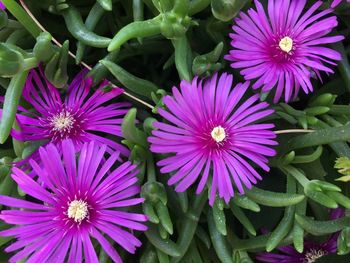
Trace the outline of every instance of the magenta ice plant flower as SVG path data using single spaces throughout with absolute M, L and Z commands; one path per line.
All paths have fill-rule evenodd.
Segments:
M 280 247 L 277 249 L 279 253 L 275 253 L 265 252 L 260 254 L 255 258 L 259 260 L 258 262 L 281 263 L 312 263 L 317 262 L 317 260 L 324 256 L 335 253 L 337 249 L 337 237 L 333 236 L 325 242 L 320 244 L 312 241 L 305 241 L 304 248 L 304 252 L 300 253 L 292 246 L 288 246 Z
M 269 171 L 267 157 L 275 155 L 275 150 L 270 147 L 276 145 L 275 134 L 272 130 L 274 124 L 256 124 L 274 111 L 268 108 L 268 103 L 259 101 L 259 95 L 255 95 L 246 99 L 242 99 L 249 86 L 249 82 L 241 83 L 232 89 L 233 76 L 225 73 L 220 76 L 216 75 L 206 80 L 200 80 L 196 78 L 190 83 L 182 81 L 179 88 L 173 87 L 173 96 L 165 96 L 163 101 L 168 110 L 159 109 L 159 113 L 166 121 L 153 123 L 156 128 L 149 139 L 151 152 L 168 155 L 158 163 L 162 173 L 173 173 L 167 184 L 171 185 L 176 184 L 176 191 L 182 192 L 198 180 L 197 193 L 201 192 L 208 181 L 211 181 L 210 204 L 212 205 L 215 199 L 216 193 L 227 202 L 234 196 L 234 186 L 243 195 L 244 187 L 251 188 L 261 177 L 251 163 L 254 163 L 265 171 Z
M 331 3 L 331 8 L 333 8 L 340 4 L 342 1 L 343 0 L 333 0 L 332 5 Z M 346 0 L 347 3 L 350 3 L 350 0 Z
M 34 172 L 39 178 L 41 185 L 19 168 L 13 168 L 12 178 L 18 185 L 21 190 L 31 197 L 29 201 L 6 196 L 0 196 L 0 204 L 11 208 L 11 210 L 1 210 L 0 219 L 9 224 L 16 226 L 0 232 L 0 236 L 13 236 L 17 239 L 4 250 L 8 252 L 17 252 L 10 258 L 10 262 L 16 262 L 26 258 L 26 263 L 49 262 L 99 262 L 92 240 L 93 238 L 111 258 L 115 262 L 123 262 L 111 242 L 133 254 L 142 243 L 129 231 L 136 230 L 144 231 L 148 228 L 141 223 L 148 219 L 145 215 L 127 211 L 133 206 L 142 202 L 143 198 L 133 197 L 139 194 L 140 188 L 137 184 L 138 180 L 136 176 L 138 172 L 130 162 L 126 162 L 118 166 L 114 166 L 119 156 L 119 152 L 115 152 L 106 158 L 106 145 L 101 146 L 94 142 L 84 143 L 77 158 L 75 146 L 70 139 L 62 142 L 61 151 L 53 143 L 39 149 L 41 163 L 31 160 L 30 164 Z
M 12 130 L 12 135 L 15 139 L 23 141 L 30 141 L 45 140 L 59 145 L 62 140 L 71 139 L 78 151 L 84 142 L 95 141 L 100 144 L 107 144 L 107 151 L 119 151 L 124 155 L 128 155 L 129 151 L 123 146 L 110 138 L 106 138 L 106 135 L 111 135 L 116 139 L 121 136 L 121 125 L 124 114 L 128 111 L 129 103 L 122 102 L 116 103 L 108 103 L 122 93 L 122 89 L 115 87 L 110 88 L 106 81 L 102 82 L 99 88 L 95 91 L 92 90 L 92 79 L 86 77 L 86 70 L 77 75 L 68 88 L 65 98 L 61 99 L 60 91 L 52 85 L 45 77 L 42 71 L 31 70 L 26 81 L 23 93 L 23 97 L 34 109 L 34 111 L 28 111 L 21 108 L 22 112 L 16 115 L 20 130 Z
M 2 2 L 1 0 L 0 2 L 0 8 L 1 10 L 5 10 L 7 8 L 5 6 Z
M 336 65 L 336 61 L 341 60 L 341 54 L 324 45 L 340 41 L 345 38 L 339 35 L 329 36 L 329 34 L 338 24 L 336 16 L 328 16 L 334 9 L 326 9 L 316 13 L 318 8 L 322 5 L 322 1 L 318 1 L 309 8 L 305 9 L 306 0 L 290 1 L 268 0 L 267 13 L 259 1 L 255 0 L 256 9 L 250 8 L 246 14 L 242 12 L 232 28 L 234 32 L 230 34 L 232 50 L 224 57 L 231 62 L 232 68 L 238 68 L 246 80 L 257 80 L 253 85 L 254 89 L 262 88 L 262 92 L 268 92 L 275 88 L 274 102 L 278 102 L 284 92 L 284 100 L 288 102 L 298 96 L 300 88 L 307 94 L 314 90 L 310 78 L 316 76 L 321 79 L 320 72 L 334 73 L 330 66 Z
M 303 252 L 299 252 L 291 245 L 280 247 L 276 249 L 278 253 L 268 252 L 259 253 L 256 257 L 259 262 L 278 263 L 313 263 L 324 256 L 336 253 L 337 247 L 337 239 L 340 233 L 335 233 L 329 237 L 326 241 L 322 243 L 318 243 L 314 241 L 306 240 L 304 242 L 304 248 Z M 331 211 L 330 215 L 331 219 L 336 219 L 344 216 L 344 209 L 339 208 Z

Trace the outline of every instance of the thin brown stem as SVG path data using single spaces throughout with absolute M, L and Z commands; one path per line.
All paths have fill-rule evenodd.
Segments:
M 316 130 L 312 130 L 298 129 L 288 129 L 286 130 L 281 130 L 273 131 L 277 134 L 282 134 L 297 133 L 311 133 L 315 131 Z
M 23 8 L 32 19 L 38 26 L 42 31 L 47 32 L 48 32 L 41 23 L 37 20 L 23 0 L 19 0 Z M 123 94 L 136 101 L 153 110 L 155 108 L 152 105 L 144 101 L 125 91 L 124 90 Z M 87 64 L 83 61 L 81 61 L 80 64 L 86 68 L 86 69 L 90 70 L 93 68 Z M 62 47 L 62 45 L 58 40 L 53 37 L 52 38 L 52 42 L 56 44 L 57 46 Z M 72 58 L 76 59 L 76 55 L 70 51 L 69 50 L 69 54 Z M 112 87 L 117 87 L 111 82 L 109 82 Z

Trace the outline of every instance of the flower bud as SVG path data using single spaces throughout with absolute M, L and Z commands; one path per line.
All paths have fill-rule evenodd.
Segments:
M 318 106 L 324 106 L 328 107 L 332 105 L 333 105 L 334 102 L 337 96 L 329 93 L 325 93 L 318 96 L 309 103 L 309 106 L 313 107 Z
M 212 12 L 215 18 L 222 21 L 226 22 L 230 20 L 236 16 L 240 10 L 245 4 L 245 3 L 249 1 L 246 0 L 212 0 L 211 3 Z
M 196 57 L 193 61 L 192 70 L 194 75 L 200 76 L 204 75 L 205 76 L 209 76 L 213 73 L 217 71 L 221 68 L 221 63 L 216 62 L 219 60 L 219 59 L 223 49 L 223 44 L 221 41 L 215 48 L 214 50 L 206 54 L 200 55 Z
M 36 39 L 36 43 L 33 49 L 34 56 L 40 61 L 46 62 L 50 60 L 53 55 L 54 55 L 55 51 L 51 42 L 52 38 L 52 36 L 47 32 L 42 32 Z
M 165 206 L 167 203 L 167 197 L 164 186 L 161 183 L 157 182 L 149 182 L 144 185 L 143 186 L 141 192 L 141 197 L 145 198 L 145 199 L 153 204 L 157 204 L 160 200 Z
M 21 53 L 8 47 L 5 43 L 0 43 L 0 76 L 5 77 L 11 77 L 22 71 L 24 62 L 24 59 Z
M 162 20 L 160 24 L 161 33 L 167 38 L 169 39 L 173 39 L 178 38 L 184 35 L 187 31 L 189 27 L 192 23 L 191 18 L 187 16 L 183 17 L 173 12 L 168 12 L 163 14 L 162 15 Z
M 338 157 L 336 161 L 334 167 L 335 168 L 337 169 L 340 174 L 344 175 L 344 176 L 337 179 L 337 180 L 345 182 L 350 181 L 350 159 L 346 157 Z
M 321 106 L 317 106 L 313 107 L 305 109 L 306 114 L 314 116 L 321 115 L 327 113 L 330 109 L 329 107 Z

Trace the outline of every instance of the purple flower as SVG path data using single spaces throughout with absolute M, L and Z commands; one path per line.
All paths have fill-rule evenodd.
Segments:
M 306 240 L 304 243 L 304 251 L 300 254 L 292 245 L 276 248 L 281 253 L 273 253 L 267 252 L 259 253 L 255 258 L 262 262 L 277 263 L 310 263 L 317 262 L 317 258 L 318 259 L 326 255 L 335 253 L 337 249 L 337 240 L 339 233 L 334 233 L 336 234 L 331 235 L 329 239 L 325 242 L 320 244 L 313 241 Z M 330 215 L 331 219 L 336 219 L 341 217 L 345 214 L 343 209 L 333 209 Z
M 267 156 L 275 156 L 275 151 L 268 146 L 278 144 L 274 140 L 276 134 L 269 129 L 274 128 L 274 124 L 256 124 L 256 122 L 271 114 L 274 110 L 266 109 L 269 103 L 263 102 L 256 103 L 259 99 L 259 95 L 255 95 L 245 100 L 241 99 L 249 87 L 249 82 L 240 83 L 232 90 L 232 75 L 222 74 L 220 78 L 216 75 L 205 81 L 194 79 L 191 84 L 183 80 L 180 85 L 180 90 L 173 88 L 173 97 L 167 95 L 163 100 L 168 110 L 159 109 L 159 114 L 169 122 L 155 122 L 154 126 L 159 129 L 152 132 L 153 136 L 149 138 L 150 148 L 152 152 L 173 155 L 158 162 L 162 173 L 174 173 L 168 182 L 169 186 L 177 183 L 176 191 L 183 192 L 199 178 L 197 193 L 201 192 L 207 183 L 210 173 L 211 189 L 209 204 L 213 204 L 217 191 L 220 198 L 224 198 L 227 203 L 234 194 L 233 183 L 242 195 L 244 191 L 244 186 L 251 188 L 261 177 L 245 158 L 250 160 L 266 171 L 269 171 Z
M 316 76 L 321 79 L 320 72 L 333 73 L 332 69 L 327 64 L 336 65 L 335 61 L 341 60 L 341 54 L 323 45 L 343 40 L 344 36 L 326 36 L 338 25 L 336 16 L 325 17 L 334 10 L 328 9 L 315 13 L 323 1 L 318 1 L 304 12 L 307 0 L 292 1 L 288 0 L 282 1 L 272 0 L 268 1 L 268 15 L 259 1 L 255 0 L 256 10 L 250 8 L 247 14 L 243 13 L 235 20 L 236 24 L 232 27 L 234 32 L 230 36 L 232 40 L 231 44 L 233 48 L 225 58 L 232 62 L 231 67 L 242 69 L 241 74 L 248 80 L 257 79 L 253 86 L 254 89 L 262 88 L 262 92 L 268 92 L 276 87 L 274 102 L 278 102 L 284 91 L 284 100 L 287 102 L 298 95 L 300 87 L 306 94 L 314 90 L 310 78 Z
M 119 88 L 111 88 L 109 92 L 107 82 L 103 82 L 97 90 L 91 94 L 92 86 L 92 78 L 85 78 L 86 70 L 77 75 L 68 88 L 66 98 L 62 100 L 58 89 L 53 86 L 49 81 L 45 79 L 43 72 L 32 70 L 29 75 L 24 88 L 23 94 L 23 98 L 34 108 L 34 112 L 25 110 L 16 116 L 21 131 L 13 130 L 11 134 L 15 139 L 23 141 L 30 141 L 45 140 L 59 145 L 59 142 L 68 138 L 71 139 L 78 151 L 84 142 L 95 141 L 100 144 L 106 144 L 108 152 L 119 151 L 124 155 L 128 155 L 129 151 L 122 145 L 106 137 L 107 133 L 116 137 L 121 137 L 121 125 L 124 115 L 128 110 L 129 103 L 114 103 L 104 104 L 121 94 L 123 90 Z
M 106 253 L 116 262 L 122 262 L 120 257 L 110 242 L 115 242 L 130 253 L 134 253 L 141 243 L 129 230 L 137 230 L 144 231 L 148 228 L 141 223 L 147 220 L 145 215 L 128 212 L 124 209 L 143 202 L 143 198 L 132 198 L 140 192 L 137 180 L 135 166 L 128 161 L 115 168 L 111 168 L 119 157 L 119 152 L 115 152 L 105 161 L 106 145 L 100 146 L 93 142 L 83 144 L 79 157 L 76 159 L 76 150 L 70 139 L 62 142 L 62 154 L 53 143 L 39 149 L 42 166 L 33 160 L 29 161 L 33 170 L 46 187 L 36 182 L 23 171 L 17 168 L 13 168 L 12 178 L 25 193 L 33 198 L 29 201 L 0 195 L 0 204 L 19 210 L 1 210 L 0 218 L 8 224 L 13 224 L 18 226 L 0 232 L 0 236 L 14 236 L 18 239 L 4 250 L 8 252 L 18 251 L 9 261 L 16 262 L 26 257 L 28 263 L 41 262 L 63 262 L 67 256 L 68 262 L 85 262 L 99 262 L 91 238 L 95 239 Z
M 331 5 L 332 9 L 333 8 L 340 4 L 342 0 L 333 0 L 332 4 Z M 347 3 L 350 3 L 350 0 L 347 0 Z
M 337 248 L 337 238 L 333 236 L 324 243 L 320 244 L 313 242 L 309 241 L 305 241 L 304 248 L 304 252 L 300 253 L 295 250 L 293 246 L 287 246 L 281 247 L 277 249 L 281 254 L 274 253 L 270 253 L 266 252 L 260 254 L 255 258 L 262 262 L 279 263 L 311 263 L 316 262 L 316 260 L 326 255 L 335 253 Z
M 6 7 L 0 0 L 0 8 L 1 10 L 5 10 L 6 8 Z

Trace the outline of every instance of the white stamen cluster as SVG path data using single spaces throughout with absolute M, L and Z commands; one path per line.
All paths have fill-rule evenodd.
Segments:
M 310 249 L 305 255 L 305 257 L 303 263 L 312 263 L 316 262 L 316 260 L 326 255 L 327 253 L 326 251 L 319 249 Z
M 68 217 L 74 219 L 74 221 L 80 223 L 87 217 L 88 217 L 89 212 L 88 211 L 88 205 L 85 201 L 81 200 L 75 200 L 71 202 L 70 201 L 67 212 Z
M 69 111 L 61 111 L 60 113 L 54 116 L 49 119 L 50 123 L 50 127 L 51 126 L 53 131 L 64 133 L 70 132 L 70 131 L 73 127 L 75 120 L 74 118 Z
M 221 126 L 217 126 L 216 128 L 215 126 L 211 132 L 211 137 L 218 143 L 222 142 L 226 137 L 226 133 L 224 128 Z
M 287 37 L 282 38 L 279 43 L 279 46 L 281 50 L 287 53 L 289 53 L 293 48 L 293 41 L 290 37 L 286 36 Z

